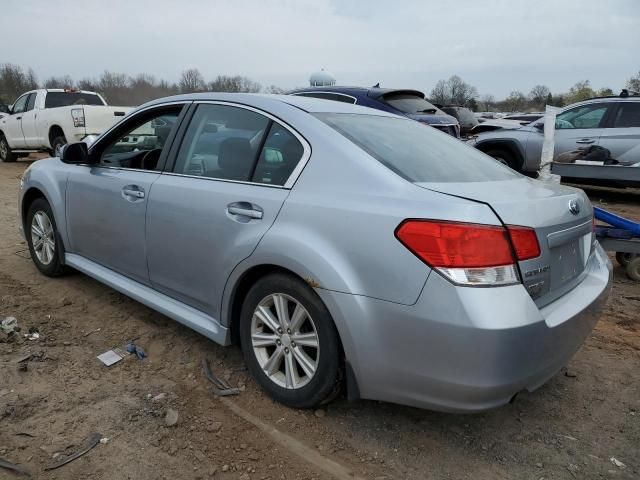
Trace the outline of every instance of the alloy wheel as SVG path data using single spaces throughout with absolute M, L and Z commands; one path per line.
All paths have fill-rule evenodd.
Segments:
M 0 158 L 2 159 L 6 159 L 7 157 L 8 151 L 8 147 L 6 142 L 7 141 L 3 139 L 1 140 L 0 141 Z
M 254 354 L 260 367 L 269 379 L 276 384 L 287 389 L 298 389 L 309 383 L 317 371 L 320 357 L 320 340 L 314 323 L 310 315 L 300 302 L 288 295 L 280 293 L 276 293 L 267 296 L 257 306 L 253 314 L 251 322 L 251 341 Z
M 49 217 L 44 211 L 38 210 L 33 216 L 31 224 L 31 238 L 34 252 L 38 260 L 44 265 L 50 264 L 53 259 L 55 252 L 55 242 L 53 226 Z

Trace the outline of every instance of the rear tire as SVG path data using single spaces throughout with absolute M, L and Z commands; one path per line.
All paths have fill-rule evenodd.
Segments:
M 0 134 L 0 161 L 7 163 L 15 162 L 17 158 L 16 155 L 12 152 L 10 147 L 4 135 Z
M 640 256 L 630 261 L 626 266 L 626 274 L 630 279 L 635 281 L 640 282 Z
M 60 151 L 61 147 L 67 143 L 67 142 L 64 136 L 63 135 L 61 136 L 55 137 L 51 145 L 54 158 L 55 157 L 60 157 Z
M 636 254 L 624 252 L 617 252 L 616 255 L 616 259 L 618 263 L 622 266 L 626 267 L 634 258 L 638 257 L 638 255 Z
M 25 226 L 25 234 L 32 260 L 40 272 L 46 276 L 51 277 L 56 277 L 65 273 L 66 267 L 61 263 L 62 247 L 55 220 L 53 213 L 49 204 L 44 198 L 37 198 L 30 206 L 27 214 Z
M 239 329 L 241 346 L 248 369 L 256 381 L 274 400 L 293 408 L 313 408 L 331 400 L 340 388 L 341 370 L 341 351 L 338 334 L 329 311 L 315 292 L 303 281 L 291 275 L 277 273 L 266 276 L 257 281 L 245 296 L 241 312 Z
M 513 169 L 513 170 L 520 171 L 520 169 L 517 161 L 513 154 L 509 151 L 500 147 L 495 149 L 491 149 L 485 152 L 488 155 L 492 157 L 501 163 Z

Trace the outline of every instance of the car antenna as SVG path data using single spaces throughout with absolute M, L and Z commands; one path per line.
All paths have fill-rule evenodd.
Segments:
M 379 83 L 375 84 L 372 88 L 380 88 L 380 83 L 378 82 Z

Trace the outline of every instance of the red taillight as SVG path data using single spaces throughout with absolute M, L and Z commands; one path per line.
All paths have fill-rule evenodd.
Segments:
M 456 268 L 477 268 L 501 266 L 514 264 L 512 249 L 507 231 L 502 227 L 476 224 L 423 220 L 407 220 L 396 229 L 396 236 L 408 249 L 425 262 L 433 267 Z
M 535 258 L 541 255 L 540 249 L 536 234 L 533 229 L 526 227 L 507 225 L 507 227 L 516 256 L 519 261 Z

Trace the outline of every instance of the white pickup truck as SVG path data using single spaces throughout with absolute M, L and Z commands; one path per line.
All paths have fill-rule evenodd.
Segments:
M 0 118 L 0 162 L 13 162 L 19 157 L 26 156 L 33 152 L 46 151 L 58 157 L 60 147 L 68 142 L 80 141 L 90 135 L 99 135 L 109 128 L 127 114 L 132 109 L 128 107 L 110 107 L 98 93 L 71 89 L 40 89 L 27 92 L 20 96 L 8 110 L 8 114 Z

